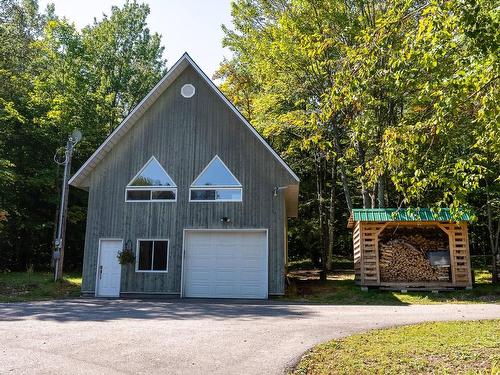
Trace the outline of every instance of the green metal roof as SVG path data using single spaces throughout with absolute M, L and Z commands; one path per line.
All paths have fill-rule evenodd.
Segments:
M 463 221 L 470 221 L 471 217 L 468 213 L 464 213 L 458 218 L 453 218 L 449 208 L 443 208 L 438 211 L 434 212 L 429 208 L 409 209 L 384 208 L 382 209 L 353 209 L 352 214 L 350 219 L 353 221 L 378 221 L 382 222 L 387 221 L 450 221 L 454 220 Z

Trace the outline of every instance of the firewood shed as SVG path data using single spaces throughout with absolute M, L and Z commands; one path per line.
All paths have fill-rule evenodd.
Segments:
M 353 242 L 355 277 L 356 284 L 365 287 L 376 287 L 387 289 L 443 290 L 457 288 L 472 288 L 472 280 L 468 236 L 468 223 L 470 219 L 469 214 L 463 214 L 458 221 L 454 220 L 449 210 L 445 208 L 436 213 L 426 207 L 418 209 L 353 209 L 348 222 L 348 228 L 353 229 Z

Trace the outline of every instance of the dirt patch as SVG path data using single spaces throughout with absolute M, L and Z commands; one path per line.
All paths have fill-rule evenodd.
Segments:
M 307 297 L 312 295 L 316 295 L 324 293 L 331 293 L 342 287 L 342 284 L 337 285 L 332 281 L 337 281 L 352 280 L 354 271 L 338 270 L 332 272 L 327 275 L 327 281 L 320 281 L 320 270 L 314 269 L 310 270 L 299 270 L 290 272 L 287 276 L 287 280 L 288 286 L 286 296 L 303 297 Z
M 0 282 L 0 293 L 1 295 L 10 296 L 15 296 L 24 295 L 30 292 L 30 290 L 36 289 L 38 286 L 38 284 L 32 284 L 34 283 L 19 285 L 10 285 L 6 283 Z

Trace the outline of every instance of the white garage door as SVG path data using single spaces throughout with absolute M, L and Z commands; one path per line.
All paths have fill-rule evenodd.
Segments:
M 268 298 L 268 268 L 267 245 L 267 233 L 263 231 L 185 231 L 185 246 L 183 276 L 184 283 L 183 296 L 188 297 L 217 298 Z

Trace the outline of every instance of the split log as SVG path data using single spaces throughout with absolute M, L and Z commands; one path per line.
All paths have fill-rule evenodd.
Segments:
M 380 275 L 382 281 L 391 282 L 406 282 L 429 281 L 449 281 L 449 269 L 444 267 L 433 267 L 428 260 L 427 252 L 430 250 L 436 250 L 445 246 L 443 242 L 426 238 L 420 235 L 406 236 L 383 243 L 378 244 L 380 253 L 379 259 Z

